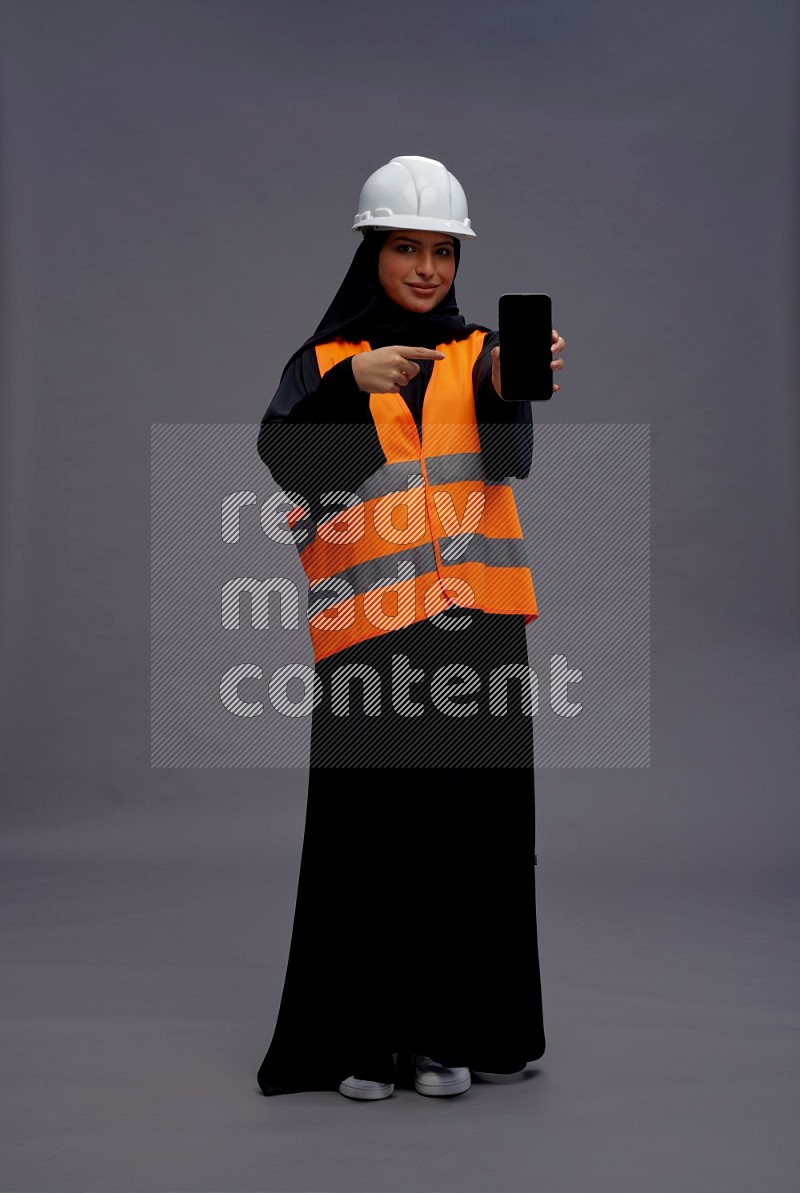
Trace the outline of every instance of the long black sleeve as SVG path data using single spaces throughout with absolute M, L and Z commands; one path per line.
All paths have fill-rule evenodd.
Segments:
M 261 422 L 257 450 L 280 489 L 304 496 L 314 514 L 318 509 L 321 496 L 327 492 L 354 491 L 373 473 L 385 463 L 385 457 L 370 410 L 370 395 L 360 390 L 353 374 L 351 357 L 345 358 L 321 376 L 313 347 L 296 357 L 285 374 Z
M 491 349 L 499 343 L 499 333 L 495 331 L 486 335 L 483 347 L 475 363 L 472 376 L 475 399 L 475 407 L 485 471 L 488 479 L 500 480 L 506 477 L 527 478 L 531 469 L 533 444 L 533 425 L 531 404 L 527 402 L 505 402 L 497 393 L 492 383 Z

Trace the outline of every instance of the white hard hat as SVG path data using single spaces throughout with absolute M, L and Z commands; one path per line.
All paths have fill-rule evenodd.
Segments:
M 397 156 L 369 176 L 361 190 L 353 231 L 373 228 L 441 231 L 459 239 L 474 237 L 469 218 L 465 193 L 460 183 L 439 161 L 421 156 Z

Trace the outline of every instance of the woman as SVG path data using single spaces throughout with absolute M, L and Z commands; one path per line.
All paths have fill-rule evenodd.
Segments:
M 261 425 L 257 450 L 294 506 L 288 518 L 309 582 L 309 624 L 316 665 L 306 820 L 291 945 L 278 1020 L 257 1080 L 265 1095 L 326 1088 L 363 1101 L 389 1097 L 399 1084 L 436 1097 L 464 1093 L 476 1072 L 488 1080 L 516 1079 L 544 1050 L 535 904 L 533 745 L 525 627 L 538 613 L 509 479 L 528 476 L 533 448 L 530 404 L 502 402 L 498 336 L 482 325 L 465 323 L 453 291 L 462 240 L 473 237 L 462 187 L 441 163 L 423 157 L 398 157 L 371 175 L 363 187 L 354 229 L 364 234 L 347 274 L 315 332 L 290 359 Z M 554 330 L 553 354 L 565 346 Z

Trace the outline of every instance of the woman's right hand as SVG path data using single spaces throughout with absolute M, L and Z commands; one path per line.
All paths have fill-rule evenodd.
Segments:
M 415 359 L 428 359 L 439 360 L 445 358 L 445 354 L 434 349 L 391 345 L 371 351 L 356 354 L 351 358 L 353 374 L 361 391 L 367 393 L 380 393 L 397 392 L 419 373 L 420 367 L 415 363 Z

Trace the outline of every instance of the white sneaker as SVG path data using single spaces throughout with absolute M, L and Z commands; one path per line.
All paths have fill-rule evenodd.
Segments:
M 430 1096 L 450 1096 L 466 1092 L 471 1087 L 471 1075 L 468 1067 L 446 1067 L 427 1056 L 415 1055 L 415 1087 L 418 1093 Z
M 377 1100 L 386 1098 L 394 1094 L 394 1083 L 384 1083 L 350 1076 L 339 1083 L 339 1092 L 347 1097 L 360 1100 Z

